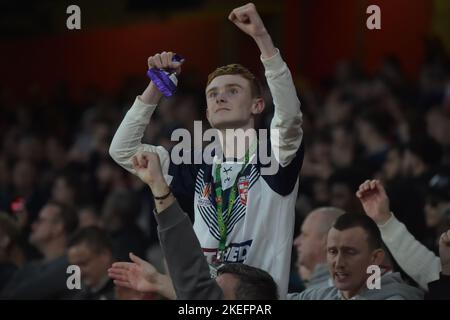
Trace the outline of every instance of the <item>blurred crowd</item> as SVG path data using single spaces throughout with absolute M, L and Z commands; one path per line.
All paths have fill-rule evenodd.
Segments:
M 106 272 L 113 261 L 127 261 L 129 252 L 147 259 L 161 272 L 165 272 L 163 258 L 159 248 L 153 211 L 154 206 L 151 193 L 147 186 L 113 162 L 108 153 L 111 140 L 125 113 L 146 85 L 146 78 L 128 80 L 115 96 L 105 95 L 94 89 L 86 91 L 80 99 L 72 100 L 63 84 L 51 99 L 44 98 L 38 87 L 28 88 L 21 96 L 13 96 L 6 87 L 0 90 L 0 129 L 2 136 L 0 143 L 0 289 L 0 297 L 16 299 L 26 298 L 127 299 L 159 299 L 157 295 L 145 296 L 113 285 Z M 439 235 L 450 228 L 450 183 L 442 184 L 431 193 L 430 180 L 437 173 L 450 178 L 450 75 L 448 54 L 438 40 L 427 40 L 425 57 L 417 81 L 411 81 L 405 74 L 399 61 L 394 57 L 387 57 L 375 74 L 367 74 L 353 61 L 343 61 L 337 64 L 335 73 L 314 87 L 306 81 L 297 81 L 304 119 L 305 158 L 300 177 L 300 188 L 296 209 L 296 232 L 309 212 L 319 207 L 332 206 L 352 213 L 362 212 L 363 208 L 355 195 L 359 185 L 367 179 L 375 178 L 383 181 L 391 202 L 391 210 L 416 238 L 437 254 Z M 179 91 L 175 97 L 163 100 L 144 136 L 145 142 L 170 148 L 176 143 L 170 140 L 173 129 L 186 128 L 192 132 L 194 120 L 204 120 L 203 129 L 209 128 L 205 119 L 204 80 L 182 74 Z M 66 269 L 69 264 L 79 265 L 88 289 L 66 296 Z M 302 271 L 293 248 L 291 290 L 303 288 Z M 269 92 L 266 88 L 267 108 L 257 125 L 262 128 L 269 126 L 273 110 Z

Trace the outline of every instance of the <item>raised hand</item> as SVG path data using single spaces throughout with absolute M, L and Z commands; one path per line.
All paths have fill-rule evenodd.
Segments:
M 261 37 L 267 35 L 267 31 L 264 25 L 262 20 L 259 15 L 254 4 L 253 3 L 249 3 L 245 5 L 234 9 L 230 14 L 228 18 L 230 21 L 234 23 L 237 27 L 250 36 L 254 38 Z
M 389 199 L 386 194 L 385 190 L 380 181 L 376 180 L 367 180 L 360 185 L 359 189 L 356 193 L 356 195 L 360 200 L 366 214 L 374 220 L 378 224 L 383 224 L 389 220 L 390 216 Z
M 165 182 L 160 163 L 159 157 L 157 153 L 144 152 L 140 152 L 133 156 L 132 161 L 133 168 L 136 172 L 139 178 L 144 182 L 151 186 L 156 183 L 160 183 Z
M 183 64 L 184 60 L 177 62 L 172 61 L 172 60 L 175 55 L 175 53 L 171 52 L 162 52 L 149 57 L 148 60 L 148 67 L 149 69 L 155 67 L 160 69 L 164 69 L 168 70 L 171 69 L 175 70 L 177 74 L 181 74 L 181 65 Z
M 113 263 L 112 267 L 108 270 L 108 274 L 113 280 L 116 285 L 126 287 L 144 293 L 158 293 L 170 299 L 175 299 L 175 293 L 170 278 L 167 276 L 158 272 L 155 267 L 148 262 L 130 253 L 130 259 L 134 262 L 119 262 Z
M 439 242 L 439 249 L 440 257 L 442 268 L 442 273 L 446 275 L 450 275 L 450 230 L 448 230 L 441 235 Z

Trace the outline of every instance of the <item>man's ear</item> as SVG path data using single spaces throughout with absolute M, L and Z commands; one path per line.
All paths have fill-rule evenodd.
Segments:
M 254 100 L 254 102 L 251 109 L 251 113 L 255 115 L 263 112 L 265 108 L 265 102 L 263 98 L 257 98 L 252 100 Z
M 372 252 L 372 264 L 377 265 L 382 265 L 385 257 L 385 251 L 382 249 L 377 249 Z

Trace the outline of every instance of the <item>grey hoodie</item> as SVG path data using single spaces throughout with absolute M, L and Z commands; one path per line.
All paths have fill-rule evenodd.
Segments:
M 310 279 L 310 280 L 305 283 L 307 289 L 318 288 L 324 288 L 332 286 L 332 282 L 330 278 L 330 274 L 328 269 L 328 265 L 325 263 L 317 265 L 316 266 Z
M 403 281 L 399 273 L 388 273 L 381 277 L 381 289 L 365 289 L 351 299 L 353 300 L 422 300 L 424 296 L 423 291 L 407 284 Z M 327 288 L 315 288 L 307 289 L 300 293 L 295 293 L 287 295 L 289 300 L 343 300 L 345 299 L 342 294 L 335 286 Z

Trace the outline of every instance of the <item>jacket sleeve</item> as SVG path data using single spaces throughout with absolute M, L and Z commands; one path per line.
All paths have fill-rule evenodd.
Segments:
M 439 274 L 441 270 L 441 265 L 439 257 L 436 257 L 434 254 L 411 235 L 403 223 L 396 219 L 394 215 L 392 214 L 390 219 L 383 225 L 378 226 L 381 232 L 382 238 L 384 242 L 397 262 L 403 270 L 417 282 L 423 289 L 428 290 L 428 283 L 439 279 Z
M 188 217 L 182 210 L 177 202 L 174 203 L 164 211 L 154 214 L 158 223 L 158 231 L 162 250 L 166 259 L 169 272 L 173 282 L 177 298 L 181 300 L 219 300 L 223 299 L 223 292 L 215 280 L 211 278 L 208 264 L 204 256 L 199 242 L 195 234 L 191 223 Z
M 294 159 L 302 141 L 303 134 L 302 127 L 302 113 L 300 109 L 300 104 L 291 74 L 286 64 L 283 60 L 277 48 L 277 54 L 267 59 L 261 59 L 265 69 L 265 74 L 273 100 L 274 108 L 274 116 L 271 123 L 271 130 L 270 137 L 272 150 L 276 159 L 281 166 L 286 166 Z
M 114 161 L 127 170 L 135 175 L 135 172 L 132 166 L 132 157 L 138 152 L 149 152 L 158 153 L 160 160 L 162 169 L 167 183 L 171 183 L 172 177 L 168 174 L 170 163 L 170 158 L 169 153 L 163 146 L 155 146 L 141 143 L 144 132 L 157 105 L 149 105 L 142 102 L 138 96 L 132 106 L 126 114 L 114 136 L 110 146 L 109 152 Z

